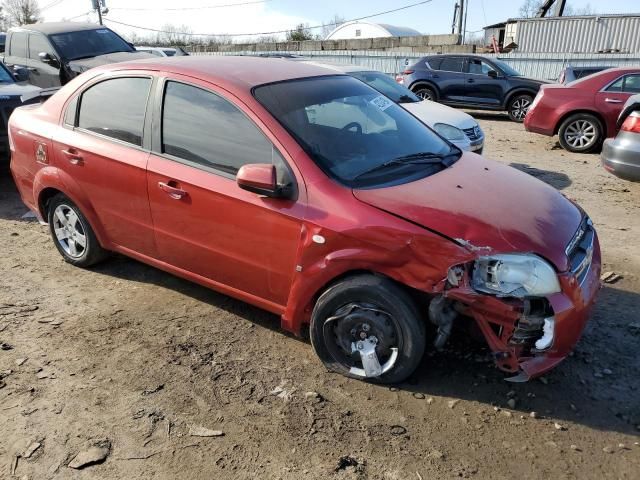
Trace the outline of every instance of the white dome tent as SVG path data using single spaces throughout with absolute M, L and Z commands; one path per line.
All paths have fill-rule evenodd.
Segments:
M 411 36 L 418 36 L 422 35 L 418 30 L 406 27 L 400 27 L 387 24 L 375 23 L 363 21 L 351 21 L 340 25 L 327 35 L 326 40 L 346 40 L 362 38 L 400 37 Z

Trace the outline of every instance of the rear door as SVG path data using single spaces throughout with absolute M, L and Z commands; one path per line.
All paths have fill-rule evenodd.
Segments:
M 121 247 L 149 256 L 154 256 L 155 248 L 146 185 L 146 168 L 149 155 L 148 144 L 145 133 L 151 126 L 144 123 L 147 116 L 147 103 L 153 80 L 149 75 L 129 75 L 121 77 L 113 77 L 95 82 L 69 101 L 64 114 L 63 127 L 59 129 L 54 139 L 55 154 L 59 167 L 67 173 L 74 184 L 90 202 L 111 242 Z
M 46 36 L 39 33 L 29 33 L 28 38 L 28 50 L 29 56 L 28 63 L 28 67 L 30 71 L 30 83 L 45 88 L 60 86 L 60 64 L 54 50 Z M 40 57 L 40 53 L 47 53 L 52 59 L 47 63 L 43 62 Z
M 160 259 L 173 266 L 245 295 L 265 300 L 265 307 L 277 312 L 286 303 L 295 268 L 295 262 L 301 235 L 305 203 L 299 199 L 294 200 L 263 197 L 239 188 L 235 180 L 236 173 L 242 165 L 253 163 L 272 163 L 276 165 L 280 184 L 300 184 L 281 151 L 254 114 L 235 98 L 207 83 L 176 76 L 159 88 L 154 116 L 161 119 L 160 128 L 154 130 L 154 146 L 148 166 L 148 189 L 157 245 Z
M 465 96 L 467 102 L 474 104 L 491 107 L 499 107 L 502 105 L 507 81 L 505 77 L 489 63 L 481 59 L 475 58 L 470 58 L 466 63 L 466 81 Z M 489 76 L 489 72 L 495 72 L 499 75 L 496 77 Z
M 626 102 L 630 96 L 640 93 L 640 73 L 636 74 L 629 74 L 623 75 L 611 83 L 600 91 L 596 93 L 595 100 L 596 109 L 602 114 L 605 119 L 607 132 L 607 137 L 612 137 L 616 135 L 617 131 L 617 120 Z
M 439 100 L 444 103 L 464 103 L 466 100 L 466 75 L 464 71 L 465 67 L 465 57 L 450 56 L 452 57 L 443 57 L 438 70 L 433 72 L 433 78 L 440 91 Z

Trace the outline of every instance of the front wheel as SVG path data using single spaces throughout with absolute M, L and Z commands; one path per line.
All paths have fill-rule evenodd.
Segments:
M 567 118 L 561 125 L 558 132 L 560 144 L 565 150 L 576 153 L 587 153 L 597 149 L 603 141 L 603 128 L 601 123 L 595 116 L 588 114 L 574 114 Z
M 318 356 L 328 369 L 346 376 L 378 383 L 397 383 L 403 381 L 414 372 L 421 360 L 425 350 L 425 326 L 415 303 L 406 291 L 389 279 L 372 275 L 358 275 L 335 283 L 320 296 L 313 310 L 310 328 L 311 342 Z
M 414 92 L 416 96 L 417 96 L 422 100 L 437 101 L 437 97 L 435 92 L 432 88 L 428 87 L 417 87 Z
M 526 94 L 519 94 L 521 95 L 516 95 L 510 100 L 507 111 L 510 119 L 515 122 L 521 123 L 523 122 L 530 107 L 533 101 L 533 96 Z

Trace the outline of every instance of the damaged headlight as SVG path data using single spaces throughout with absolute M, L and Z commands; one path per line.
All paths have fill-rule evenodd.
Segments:
M 560 285 L 556 273 L 550 264 L 538 256 L 531 254 L 504 254 L 480 257 L 476 260 L 472 276 L 472 287 L 481 292 L 502 296 L 518 297 L 537 296 L 543 296 L 560 292 Z

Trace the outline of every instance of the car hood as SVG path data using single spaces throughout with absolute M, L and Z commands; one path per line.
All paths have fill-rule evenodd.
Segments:
M 403 103 L 399 105 L 404 108 L 430 127 L 437 123 L 445 123 L 456 127 L 460 129 L 465 129 L 472 128 L 478 125 L 476 121 L 469 115 L 463 112 L 447 106 L 427 100 L 424 101 L 412 103 Z
M 72 70 L 83 72 L 89 69 L 108 64 L 128 61 L 145 59 L 155 57 L 151 54 L 142 52 L 114 52 L 116 53 L 111 53 L 83 59 L 69 61 L 69 65 Z
M 24 82 L 18 83 L 5 83 L 7 84 L 0 83 L 0 96 L 20 96 L 24 94 L 41 90 L 41 88 Z
M 353 195 L 361 201 L 439 233 L 480 254 L 517 252 L 528 252 L 537 254 L 554 263 L 560 272 L 569 269 L 565 249 L 578 229 L 582 218 L 582 212 L 554 188 L 518 170 L 486 159 L 472 153 L 465 153 L 455 164 L 439 173 L 415 182 L 384 188 L 361 190 L 354 190 Z

